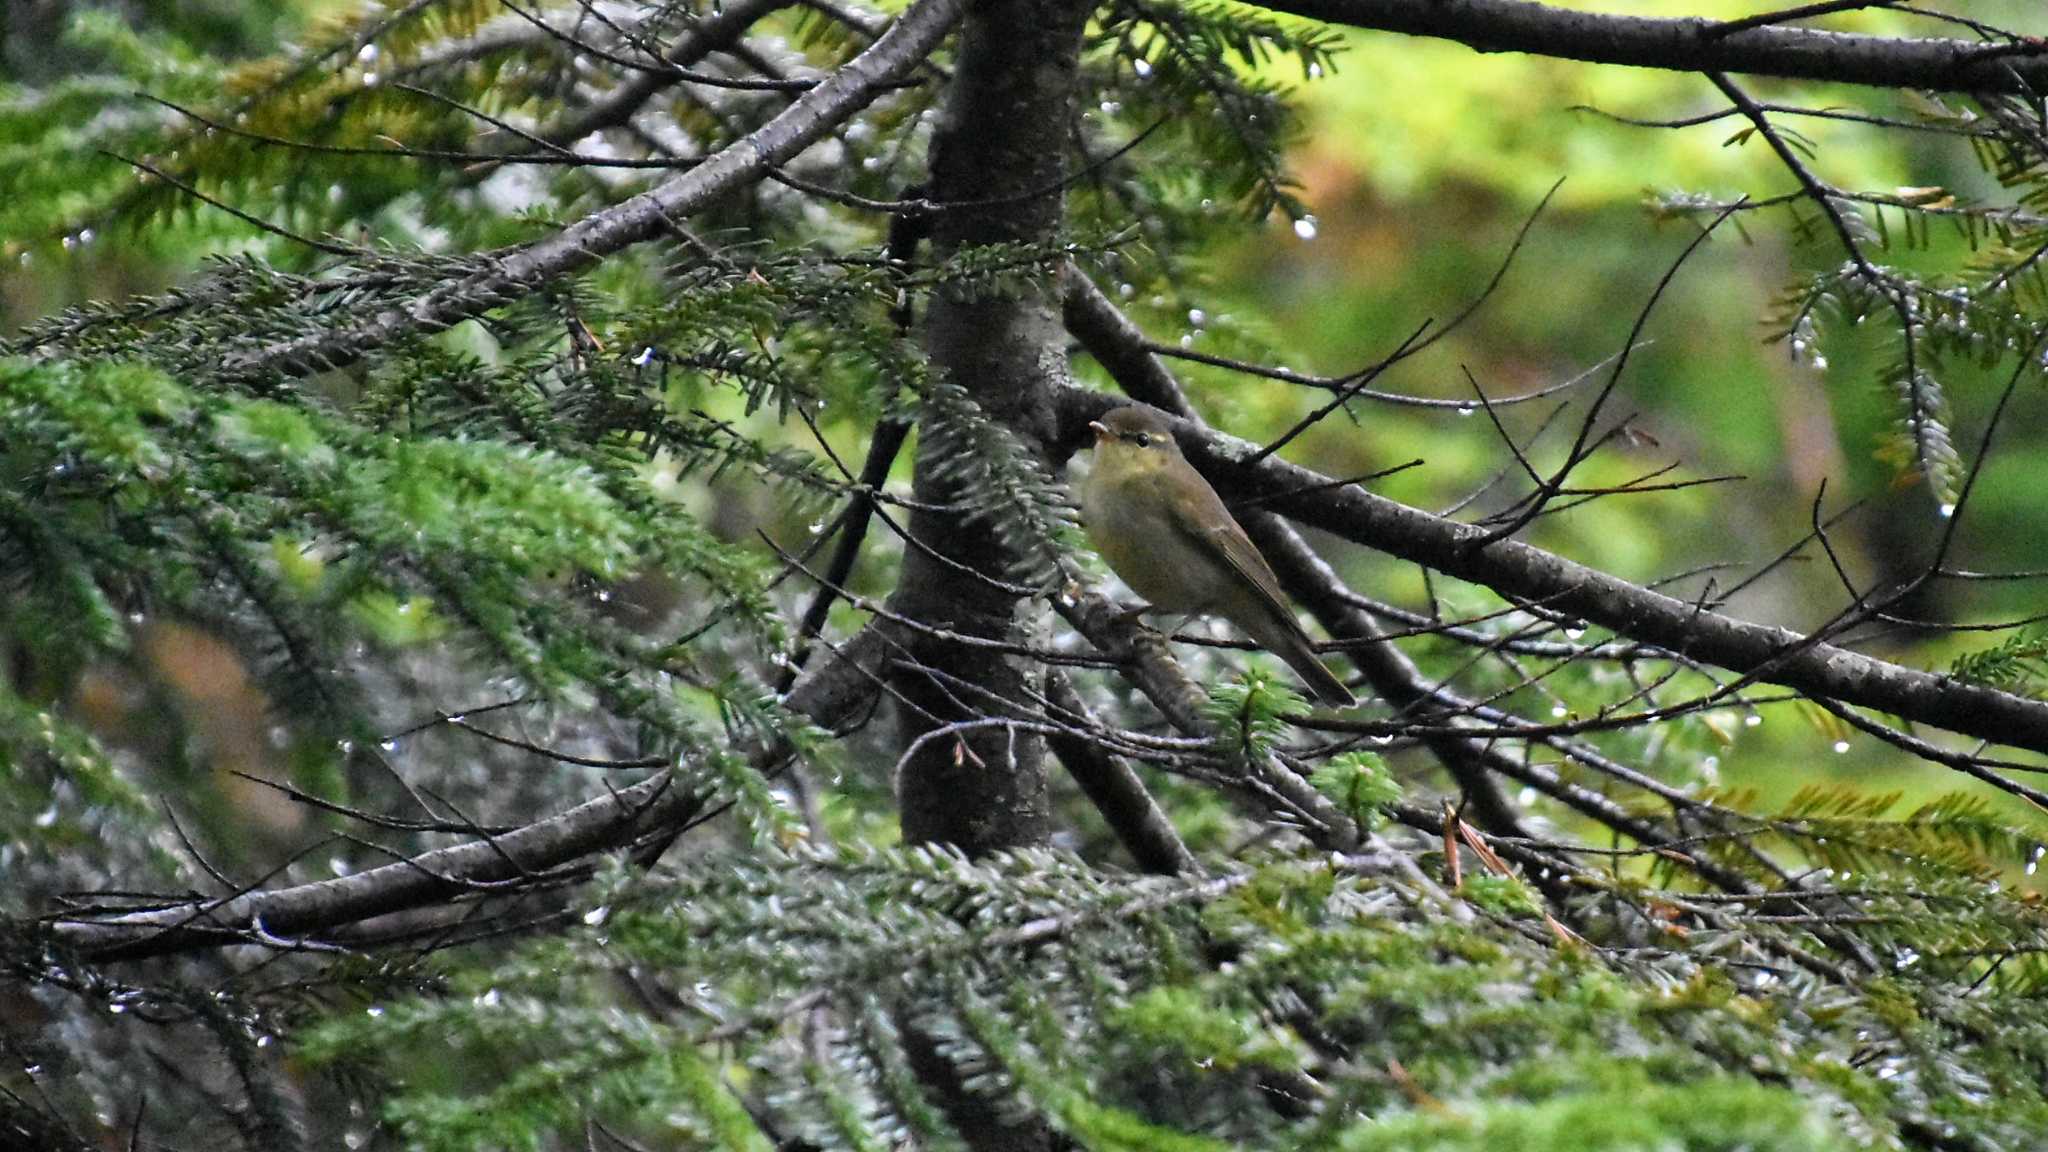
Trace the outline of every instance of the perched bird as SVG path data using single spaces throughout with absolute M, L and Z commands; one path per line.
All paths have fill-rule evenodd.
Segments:
M 1095 460 L 1083 492 L 1084 523 L 1094 547 L 1123 580 L 1156 610 L 1173 613 L 1221 615 L 1262 647 L 1283 659 L 1323 702 L 1344 707 L 1357 703 L 1353 693 L 1323 666 L 1287 604 L 1271 568 L 1206 480 L 1184 459 L 1164 415 L 1142 405 L 1112 409 L 1095 423 Z

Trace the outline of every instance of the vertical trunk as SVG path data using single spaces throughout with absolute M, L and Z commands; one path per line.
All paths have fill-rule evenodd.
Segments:
M 972 0 L 933 152 L 928 197 L 941 204 L 987 203 L 988 207 L 942 212 L 933 223 L 932 244 L 939 259 L 977 245 L 1050 241 L 1061 229 L 1064 142 L 1074 100 L 1081 30 L 1090 8 L 1078 0 Z M 972 855 L 1044 842 L 1050 831 L 1045 748 L 1037 735 L 999 727 L 978 727 L 929 738 L 905 763 L 897 786 L 905 840 L 946 842 Z M 928 307 L 926 339 L 934 376 L 963 388 L 987 413 L 1035 447 L 1050 441 L 1055 428 L 1051 397 L 1067 376 L 1055 278 L 1049 274 L 1027 292 L 979 297 L 956 288 L 937 292 Z M 939 556 L 908 547 L 893 608 L 927 626 L 972 637 L 1017 641 L 1031 634 L 1030 619 L 1045 609 L 972 575 L 1002 578 L 1012 567 L 1006 546 L 987 520 L 971 521 L 954 511 L 919 510 L 910 519 L 912 535 Z M 906 746 L 947 726 L 986 717 L 1030 717 L 1042 670 L 1028 662 L 930 633 L 915 632 L 893 677 Z M 1053 1140 L 1042 1122 L 1006 1118 L 997 1102 L 969 1092 L 933 1037 L 906 1026 L 913 1065 L 975 1152 L 1046 1152 Z M 959 495 L 921 437 L 914 490 L 924 510 L 953 506 Z
M 954 76 L 934 143 L 929 197 L 940 204 L 975 203 L 985 207 L 943 212 L 934 220 L 933 245 L 938 258 L 981 244 L 1050 242 L 1061 230 L 1065 142 L 1074 104 L 1082 29 L 1090 8 L 1077 0 L 975 0 L 964 26 Z M 1067 376 L 1055 276 L 1049 271 L 1027 292 L 980 296 L 956 288 L 937 292 L 927 314 L 927 344 L 935 376 L 962 387 L 985 411 L 1035 447 L 1053 435 L 1052 395 Z M 905 839 L 949 842 L 972 854 L 1043 841 L 1050 831 L 1043 741 L 1013 728 L 982 726 L 929 739 L 905 765 L 898 785 Z M 912 533 L 944 559 L 909 548 L 894 606 L 905 615 L 935 628 L 972 637 L 1020 641 L 1038 607 L 969 573 L 1001 578 L 1009 567 L 1005 546 L 986 521 L 970 523 L 954 512 L 919 511 L 911 519 Z M 919 634 L 895 678 L 906 744 L 947 725 L 993 716 L 1031 717 L 1038 671 L 1032 664 L 940 636 Z M 926 505 L 948 505 L 958 499 L 929 453 L 919 452 L 915 494 Z

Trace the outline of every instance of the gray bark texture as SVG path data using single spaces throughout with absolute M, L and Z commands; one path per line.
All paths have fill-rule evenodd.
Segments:
M 1090 6 L 1073 0 L 976 0 L 967 16 L 933 154 L 928 197 L 939 204 L 979 205 L 944 211 L 935 219 L 932 240 L 936 260 L 979 245 L 1049 243 L 1061 235 L 1065 146 L 1077 87 L 1081 34 Z M 925 331 L 934 376 L 962 388 L 987 414 L 1036 448 L 1048 443 L 1056 428 L 1053 398 L 1068 381 L 1055 278 L 1049 275 L 1022 292 L 977 293 L 971 288 L 941 289 L 930 302 Z M 1043 740 L 1016 729 L 984 726 L 930 738 L 904 763 L 898 783 L 903 831 L 907 840 L 947 842 L 971 854 L 1042 842 L 1051 831 Z M 911 532 L 923 546 L 907 550 L 894 609 L 934 629 L 988 639 L 1022 641 L 1021 619 L 1040 608 L 973 573 L 1000 579 L 1011 569 L 1005 546 L 987 521 L 930 507 L 958 501 L 941 459 L 920 451 L 915 492 L 926 507 L 911 518 Z M 1038 669 L 923 631 L 910 644 L 895 679 L 906 746 L 946 726 L 989 716 L 1037 715 Z
M 1744 622 L 1512 540 L 1488 540 L 1486 530 L 1435 516 L 1272 457 L 1249 465 L 1255 446 L 1186 421 L 1176 431 L 1188 458 L 1229 498 L 1259 497 L 1276 514 L 1464 580 L 1490 587 L 1508 598 L 1609 628 L 1619 634 L 1761 681 L 2011 747 L 2048 752 L 2048 704 L 1989 687 L 1890 663 L 1778 627 Z M 1120 401 L 1076 388 L 1063 394 L 1067 443 L 1077 442 L 1084 424 Z
M 1752 26 L 1697 17 L 1643 17 L 1578 11 L 1521 0 L 1261 0 L 1258 6 L 1331 23 L 1457 41 L 1482 52 L 1516 52 L 1589 62 L 1692 71 L 1719 71 L 1898 88 L 2031 94 L 2048 82 L 2048 45 L 2028 39 L 2008 43 L 1947 38 L 1898 38 L 1772 25 Z

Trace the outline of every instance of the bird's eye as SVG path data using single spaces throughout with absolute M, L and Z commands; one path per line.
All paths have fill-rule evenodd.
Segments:
M 1132 436 L 1132 440 L 1140 447 L 1146 447 L 1150 445 L 1152 441 L 1150 435 L 1143 433 L 1137 433 Z

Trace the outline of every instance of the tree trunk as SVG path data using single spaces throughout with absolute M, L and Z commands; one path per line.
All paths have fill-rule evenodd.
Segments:
M 965 21 L 953 78 L 934 143 L 929 198 L 941 204 L 982 204 L 937 215 L 932 238 L 938 260 L 980 245 L 1049 243 L 1061 234 L 1065 145 L 1077 83 L 1081 34 L 1090 7 L 1075 0 L 977 0 Z M 942 288 L 930 302 L 925 333 L 934 376 L 963 388 L 988 414 L 1037 449 L 1050 440 L 1056 428 L 1052 399 L 1067 377 L 1056 275 L 1049 269 L 1024 293 L 976 295 L 971 288 Z M 971 854 L 1042 842 L 1050 831 L 1043 741 L 1014 728 L 984 725 L 931 738 L 905 763 L 898 786 L 905 839 L 948 842 Z M 970 573 L 1002 579 L 1011 568 L 1006 546 L 986 519 L 971 521 L 957 510 L 917 511 L 910 531 L 943 560 L 909 547 L 893 607 L 927 626 L 972 637 L 1022 642 L 1042 607 Z M 947 725 L 989 716 L 1034 717 L 1037 667 L 954 639 L 924 633 L 913 640 L 896 676 L 905 746 Z M 952 505 L 960 496 L 931 452 L 920 450 L 914 491 L 924 505 Z

